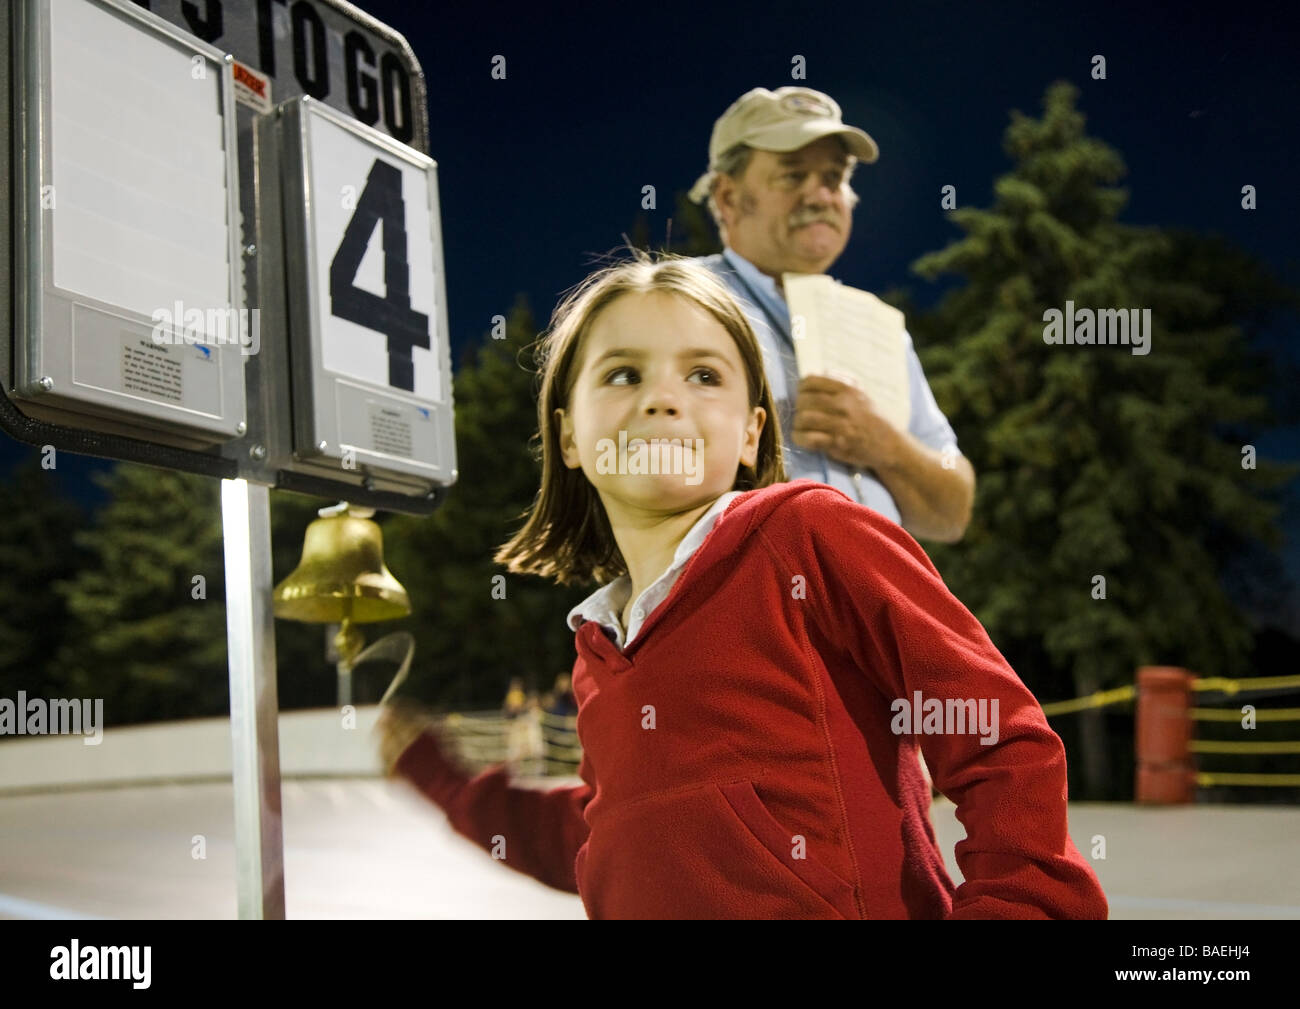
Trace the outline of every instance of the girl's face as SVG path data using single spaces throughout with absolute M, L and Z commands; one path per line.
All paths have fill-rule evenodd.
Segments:
M 761 407 L 749 408 L 747 374 L 737 345 L 720 321 L 688 299 L 664 292 L 622 294 L 599 313 L 579 352 L 581 362 L 566 409 L 555 409 L 561 451 L 567 467 L 580 468 L 596 489 L 612 521 L 631 510 L 656 513 L 684 511 L 712 500 L 733 488 L 738 465 L 755 466 L 765 412 Z

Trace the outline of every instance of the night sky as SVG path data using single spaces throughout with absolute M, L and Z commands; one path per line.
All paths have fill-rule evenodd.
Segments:
M 424 69 L 428 85 L 431 153 L 439 165 L 453 358 L 485 337 L 493 315 L 506 314 L 521 291 L 543 325 L 560 294 L 592 270 L 592 258 L 620 246 L 640 211 L 642 185 L 656 186 L 659 210 L 650 213 L 652 241 L 661 245 L 675 196 L 704 171 L 711 125 L 730 103 L 751 87 L 801 84 L 827 92 L 841 105 L 846 122 L 869 131 L 882 149 L 879 162 L 858 168 L 853 185 L 861 196 L 848 249 L 830 272 L 848 284 L 877 292 L 904 285 L 928 307 L 953 279 L 932 284 L 908 272 L 909 262 L 961 236 L 939 208 L 939 188 L 953 184 L 960 205 L 990 205 L 994 178 L 1011 168 L 1000 144 L 1012 108 L 1038 118 L 1045 88 L 1059 78 L 1075 83 L 1089 134 L 1116 148 L 1128 166 L 1125 223 L 1217 231 L 1266 262 L 1282 279 L 1300 283 L 1291 237 L 1299 217 L 1295 192 L 1298 33 L 1296 15 L 1267 15 L 1244 4 L 1186 4 L 1160 14 L 1121 4 L 1088 4 L 1086 12 L 1027 4 L 776 5 L 616 4 L 576 14 L 550 13 L 553 5 L 425 4 L 368 0 L 357 5 L 406 36 Z M 1291 316 L 1272 329 L 1260 346 L 1283 361 L 1297 362 L 1297 320 Z M 1294 489 L 1285 522 L 1290 575 L 1300 583 L 1300 495 Z M 1274 430 L 1259 443 L 1265 457 L 1300 458 L 1300 428 Z M 60 458 L 60 476 L 87 501 L 85 473 L 103 462 Z M 0 435 L 0 461 L 12 462 L 38 452 Z M 1256 186 L 1259 210 L 1240 209 L 1243 184 Z M 506 80 L 491 79 L 491 59 L 499 53 L 507 60 Z M 806 58 L 807 80 L 790 80 L 791 57 Z M 1095 53 L 1106 57 L 1107 80 L 1089 76 Z

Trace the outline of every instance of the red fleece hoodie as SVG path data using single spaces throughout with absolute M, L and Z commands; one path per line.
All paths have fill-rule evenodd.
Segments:
M 471 777 L 444 755 L 434 734 L 425 733 L 402 754 L 396 770 L 445 811 L 454 829 L 490 852 L 504 839 L 505 864 L 557 888 L 580 894 L 590 918 L 1107 918 L 1108 906 L 1097 878 L 1068 836 L 1065 750 L 1034 699 L 971 613 L 950 593 L 922 549 L 900 526 L 823 484 L 800 480 L 747 492 L 733 500 L 634 640 L 621 652 L 596 621 L 579 626 L 574 680 L 583 785 L 543 792 L 512 786 L 503 764 Z M 939 790 L 954 801 L 968 837 L 955 848 L 965 882 L 954 890 L 928 817 L 929 795 L 916 758 L 919 744 Z M 926 702 L 953 699 L 946 724 Z M 973 715 L 980 705 L 995 717 L 996 734 Z

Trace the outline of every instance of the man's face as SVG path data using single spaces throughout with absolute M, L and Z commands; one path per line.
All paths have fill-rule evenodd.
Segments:
M 830 135 L 788 154 L 756 150 L 739 180 L 721 176 L 714 196 L 727 227 L 727 245 L 767 274 L 778 277 L 783 272 L 824 273 L 842 253 L 850 237 L 851 221 L 846 180 L 848 156 L 838 138 Z

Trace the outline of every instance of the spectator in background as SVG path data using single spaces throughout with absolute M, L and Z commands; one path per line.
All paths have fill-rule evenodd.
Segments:
M 513 718 L 522 713 L 527 708 L 527 699 L 524 688 L 522 677 L 512 677 L 508 689 L 503 705 L 503 715 L 508 718 Z
M 567 672 L 561 672 L 556 677 L 552 691 L 547 694 L 545 700 L 545 709 L 547 713 L 558 716 L 570 716 L 576 714 L 577 708 L 576 701 L 571 690 L 571 675 Z
M 904 330 L 911 412 L 907 430 L 898 430 L 878 412 L 865 391 L 824 376 L 799 377 L 782 274 L 826 274 L 848 245 L 857 197 L 849 183 L 857 161 L 875 162 L 880 151 L 866 132 L 842 123 L 840 107 L 827 95 L 804 87 L 783 87 L 774 92 L 758 87 L 741 96 L 716 122 L 710 141 L 708 169 L 689 193 L 694 202 L 706 202 L 718 228 L 725 252 L 698 260 L 722 280 L 740 302 L 758 338 L 784 444 L 787 477 L 823 482 L 904 527 L 913 537 L 951 543 L 961 539 L 970 521 L 975 477 L 972 466 L 958 450 L 956 436 L 935 401 L 908 334 Z

